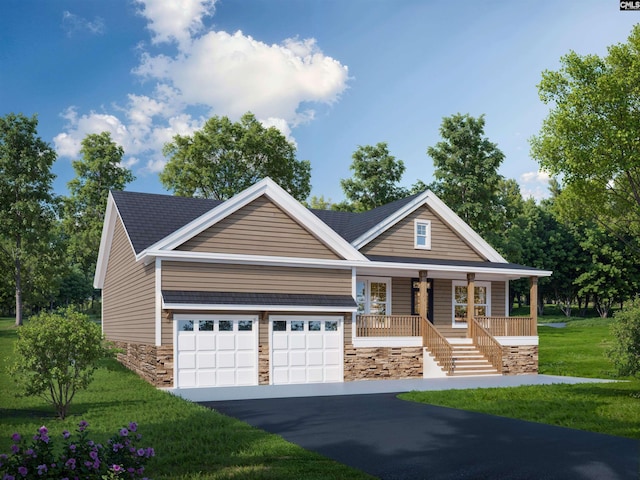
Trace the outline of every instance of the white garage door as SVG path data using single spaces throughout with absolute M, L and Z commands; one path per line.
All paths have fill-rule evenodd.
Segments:
M 257 367 L 258 341 L 258 322 L 256 316 L 230 316 L 204 315 L 198 316 L 176 315 L 177 329 L 177 387 L 182 388 L 247 385 L 257 385 L 258 381 Z
M 273 384 L 343 382 L 343 341 L 342 330 L 343 318 L 335 316 L 316 316 L 312 317 L 298 316 L 270 316 L 271 338 L 271 378 Z

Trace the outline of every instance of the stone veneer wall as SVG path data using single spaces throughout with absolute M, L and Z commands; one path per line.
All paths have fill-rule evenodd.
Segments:
M 503 375 L 538 374 L 538 345 L 527 345 L 525 346 L 503 346 Z
M 258 381 L 259 385 L 268 385 L 270 381 L 270 371 L 269 358 L 270 354 L 269 347 L 270 349 L 269 340 L 269 317 L 264 313 L 260 315 L 259 322 L 259 333 L 258 356 Z
M 156 345 L 138 344 L 117 341 L 113 342 L 114 346 L 123 352 L 117 354 L 117 360 L 129 369 L 133 371 L 149 383 L 157 387 L 173 387 L 173 345 L 154 346 Z
M 344 380 L 348 381 L 364 379 L 386 379 L 423 378 L 423 347 L 376 347 L 356 348 L 347 343 L 344 348 Z

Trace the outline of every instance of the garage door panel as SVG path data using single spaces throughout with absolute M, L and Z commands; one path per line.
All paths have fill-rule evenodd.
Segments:
M 324 357 L 324 361 L 325 365 L 341 365 L 342 363 L 342 356 L 340 352 L 330 351 L 324 351 L 323 353 Z
M 324 347 L 330 349 L 340 349 L 340 348 L 342 344 L 342 337 L 339 335 L 326 335 L 323 337 L 324 341 Z M 336 332 L 332 332 L 330 333 L 334 333 Z
M 244 335 L 240 334 L 236 339 L 237 349 L 240 350 L 253 350 L 256 348 L 254 336 L 250 335 Z
M 322 350 L 324 346 L 324 336 L 321 334 L 314 333 L 310 333 L 307 337 L 307 348 L 310 349 L 317 349 Z
M 255 356 L 254 352 L 248 351 L 237 352 L 236 361 L 236 367 L 240 368 L 244 368 L 253 367 L 255 360 Z
M 193 351 L 196 349 L 196 345 L 195 334 L 191 333 L 184 333 L 180 332 L 178 338 L 178 347 L 180 351 L 185 351 L 189 350 Z
M 304 351 L 291 351 L 289 354 L 289 365 L 292 367 L 302 366 L 303 368 L 306 364 L 306 352 Z
M 211 386 L 216 386 L 216 374 L 215 370 L 198 370 L 197 376 L 198 380 L 198 386 L 204 386 L 202 387 Z
M 301 367 L 294 367 L 290 368 L 289 373 L 289 383 L 306 383 L 306 366 Z
M 198 368 L 210 369 L 216 367 L 216 356 L 215 352 L 200 352 L 197 357 L 198 361 Z
M 310 366 L 322 366 L 324 363 L 324 356 L 322 350 L 318 350 L 316 351 L 311 351 L 307 352 L 307 364 Z
M 282 369 L 284 368 L 277 368 L 277 367 L 273 369 L 273 383 L 276 384 L 286 384 L 290 383 L 289 381 L 288 368 Z
M 205 334 L 200 333 L 196 338 L 197 348 L 199 350 L 214 350 L 216 344 L 214 335 L 209 333 Z
M 288 336 L 286 333 L 282 333 L 278 332 L 278 334 L 274 334 L 272 338 L 272 349 L 275 351 L 283 349 L 288 349 Z
M 190 369 L 196 369 L 196 354 L 193 352 L 180 352 L 179 359 L 180 364 L 181 368 Z
M 290 335 L 289 340 L 289 349 L 306 349 L 306 337 L 304 332 L 295 332 Z
M 235 367 L 236 363 L 235 359 L 236 355 L 235 352 L 231 351 L 226 352 L 218 351 L 217 354 L 217 365 L 219 369 L 227 368 L 231 368 Z
M 196 387 L 196 373 L 194 369 L 189 371 L 180 371 L 180 387 Z
M 232 386 L 236 384 L 235 372 L 232 368 L 228 370 L 217 370 L 217 380 L 216 384 L 219 386 Z
M 343 382 L 343 376 L 342 365 L 338 366 L 325 366 L 324 372 L 325 376 L 325 382 Z
M 217 350 L 235 350 L 236 346 L 236 340 L 235 335 L 231 334 L 223 333 L 225 334 L 219 334 L 218 339 L 217 346 Z
M 289 358 L 288 352 L 284 351 L 276 351 L 278 352 L 273 352 L 272 359 L 273 363 L 273 367 L 287 367 L 288 365 L 288 356 Z

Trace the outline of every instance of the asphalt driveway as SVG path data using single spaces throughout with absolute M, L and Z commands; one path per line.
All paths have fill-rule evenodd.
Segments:
M 289 441 L 385 480 L 416 479 L 444 480 L 453 479 L 552 479 L 635 480 L 640 478 L 640 442 L 629 439 L 551 426 L 399 400 L 394 394 L 384 394 L 226 401 L 201 403 L 206 406 L 262 429 L 280 435 Z

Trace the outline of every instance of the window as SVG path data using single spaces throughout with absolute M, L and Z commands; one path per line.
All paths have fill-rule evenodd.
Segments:
M 358 277 L 356 284 L 356 301 L 358 305 L 358 314 L 387 315 L 391 313 L 391 280 L 388 278 L 366 277 Z
M 419 249 L 424 249 L 431 250 L 431 221 L 427 220 L 417 220 L 416 218 L 414 225 L 414 248 Z
M 199 331 L 214 331 L 214 321 L 210 320 L 200 320 L 199 323 Z
M 467 305 L 467 282 L 453 282 L 453 325 L 466 325 Z M 474 307 L 474 316 L 490 316 L 490 283 L 486 282 L 475 282 Z
M 229 320 L 220 320 L 219 323 L 219 331 L 233 331 L 233 322 Z
M 286 331 L 286 321 L 273 321 L 273 331 Z

